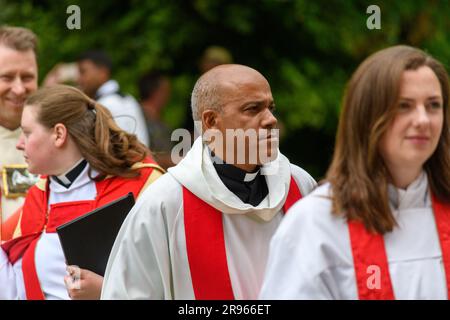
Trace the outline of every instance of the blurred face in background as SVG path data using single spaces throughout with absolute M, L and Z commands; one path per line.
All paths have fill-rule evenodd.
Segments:
M 82 60 L 78 62 L 79 77 L 78 78 L 78 84 L 81 90 L 85 92 L 89 96 L 92 98 L 94 97 L 97 91 L 105 82 L 109 80 L 109 71 L 104 67 L 99 66 L 94 63 L 90 60 Z
M 171 86 L 170 82 L 168 78 L 165 78 L 162 84 L 161 85 L 160 104 L 163 106 L 167 104 L 170 98 L 171 90 Z
M 0 125 L 8 129 L 13 130 L 17 129 L 20 125 L 21 116 L 23 109 L 24 102 L 28 95 L 37 89 L 38 72 L 36 58 L 33 50 L 22 51 L 18 51 L 0 44 Z
M 153 97 L 156 108 L 160 111 L 165 107 L 169 100 L 171 91 L 171 87 L 170 82 L 168 78 L 162 78 L 157 90 L 155 92 Z
M 397 113 L 394 119 L 380 141 L 380 151 L 385 162 L 391 174 L 405 170 L 411 170 L 420 173 L 425 162 L 429 159 L 436 149 L 441 135 L 444 120 L 443 99 L 440 83 L 434 72 L 428 66 L 423 66 L 415 70 L 407 70 L 403 74 L 400 86 L 400 94 L 397 107 Z

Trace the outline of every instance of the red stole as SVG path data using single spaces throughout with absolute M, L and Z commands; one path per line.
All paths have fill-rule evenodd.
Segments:
M 371 233 L 367 231 L 361 222 L 353 221 L 349 221 L 348 224 L 356 278 L 359 299 L 364 300 L 391 300 L 395 299 L 394 293 L 389 272 L 389 267 L 384 243 L 383 236 L 377 233 Z M 448 296 L 450 299 L 450 204 L 440 202 L 436 197 L 432 196 L 432 205 L 439 237 L 446 277 Z M 370 277 L 375 275 L 372 271 L 371 266 L 376 266 L 380 277 L 380 284 L 378 288 L 370 284 Z
M 22 268 L 27 299 L 32 300 L 40 300 L 45 298 L 41 288 L 36 270 L 35 261 L 35 249 L 40 237 L 43 232 L 52 233 L 56 232 L 57 227 L 78 217 L 94 209 L 110 202 L 130 192 L 136 197 L 144 186 L 153 171 L 152 167 L 145 167 L 140 170 L 140 176 L 133 178 L 111 177 L 95 183 L 96 185 L 97 194 L 96 199 L 52 204 L 47 213 L 49 189 L 47 180 L 46 190 L 44 191 L 35 186 L 29 189 L 23 208 L 21 223 L 22 236 L 7 242 L 2 245 L 2 247 L 8 256 L 10 263 L 14 264 L 18 259 L 22 258 Z M 148 158 L 144 163 L 153 163 Z
M 234 296 L 228 269 L 223 228 L 222 213 L 205 202 L 196 196 L 183 186 L 184 219 L 187 253 L 195 298 L 199 300 L 212 300 L 216 299 L 225 300 L 233 300 Z M 298 200 L 302 197 L 298 187 L 292 176 L 291 178 L 289 192 L 283 208 L 284 214 Z
M 1 235 L 1 240 L 5 241 L 10 240 L 13 238 L 15 229 L 17 227 L 20 216 L 22 212 L 22 207 L 20 207 L 5 221 L 1 224 L 1 228 L 2 228 L 0 233 Z

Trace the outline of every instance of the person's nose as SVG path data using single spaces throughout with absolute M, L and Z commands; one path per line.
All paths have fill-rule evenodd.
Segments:
M 12 84 L 12 86 L 11 90 L 15 95 L 19 96 L 23 95 L 26 91 L 26 89 L 22 80 L 19 76 L 17 77 L 16 77 Z
M 416 111 L 414 114 L 414 124 L 415 126 L 420 128 L 425 127 L 430 124 L 430 116 L 426 108 L 423 104 L 421 104 L 416 107 Z
M 24 151 L 25 141 L 24 133 L 21 133 L 21 134 L 17 143 L 16 144 L 16 149 L 22 151 Z
M 262 123 L 262 127 L 266 129 L 274 129 L 277 123 L 277 119 L 270 109 L 266 109 L 264 113 Z

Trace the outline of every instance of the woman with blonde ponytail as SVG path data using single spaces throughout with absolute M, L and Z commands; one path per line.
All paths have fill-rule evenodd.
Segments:
M 1 285 L 0 299 L 99 299 L 103 277 L 88 270 L 81 270 L 79 288 L 75 289 L 69 284 L 71 277 L 67 275 L 65 260 L 55 228 L 107 203 L 131 192 L 136 199 L 147 186 L 164 172 L 151 158 L 146 147 L 133 135 L 122 130 L 117 126 L 108 110 L 75 88 L 68 86 L 58 85 L 39 90 L 30 96 L 25 103 L 21 124 L 23 132 L 16 147 L 23 151 L 29 172 L 42 175 L 40 181 L 29 190 L 15 233 L 15 238 L 3 244 L 0 252 L 0 281 Z M 69 266 L 67 270 L 70 274 L 74 269 Z

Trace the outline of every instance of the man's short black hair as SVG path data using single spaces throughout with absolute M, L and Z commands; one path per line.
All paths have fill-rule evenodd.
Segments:
M 154 70 L 147 73 L 142 76 L 139 80 L 138 85 L 140 98 L 141 100 L 145 100 L 152 96 L 161 84 L 161 83 L 166 76 L 163 72 L 158 70 Z
M 77 61 L 79 62 L 84 60 L 88 60 L 92 62 L 96 65 L 100 67 L 106 67 L 111 74 L 112 68 L 112 64 L 111 60 L 107 54 L 103 51 L 99 50 L 91 50 L 83 53 L 78 57 Z

